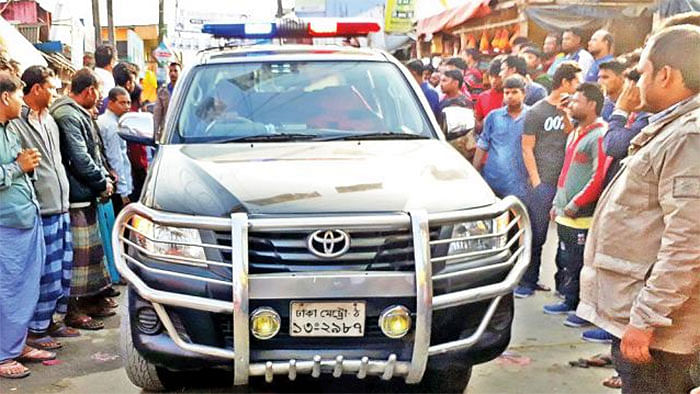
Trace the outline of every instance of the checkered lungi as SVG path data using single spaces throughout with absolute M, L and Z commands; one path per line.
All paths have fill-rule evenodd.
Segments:
M 110 278 L 105 266 L 105 257 L 97 221 L 97 214 L 95 205 L 83 208 L 71 208 L 69 212 L 73 239 L 73 265 L 70 292 L 70 297 L 82 297 L 96 295 L 110 286 Z
M 66 314 L 67 310 L 67 304 L 70 293 L 70 288 L 73 259 L 73 252 L 72 235 L 70 227 L 70 217 L 68 213 L 42 216 L 41 218 L 46 249 L 46 257 L 42 269 L 39 299 L 32 319 L 29 324 L 29 331 L 35 333 L 44 333 L 48 329 L 54 313 Z

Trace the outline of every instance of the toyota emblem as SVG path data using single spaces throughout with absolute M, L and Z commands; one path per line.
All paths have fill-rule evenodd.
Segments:
M 310 252 L 316 256 L 323 258 L 334 258 L 342 255 L 347 252 L 350 247 L 350 237 L 345 231 L 334 229 L 332 230 L 319 230 L 311 234 L 307 240 L 307 246 Z

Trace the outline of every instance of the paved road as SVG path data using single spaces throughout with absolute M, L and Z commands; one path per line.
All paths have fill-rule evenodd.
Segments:
M 504 357 L 475 367 L 467 393 L 617 393 L 604 387 L 599 383 L 613 371 L 606 369 L 585 369 L 568 367 L 568 361 L 605 352 L 606 346 L 589 344 L 581 341 L 579 337 L 581 330 L 564 327 L 561 323 L 564 318 L 545 315 L 541 311 L 541 305 L 555 300 L 552 295 L 540 293 L 530 299 L 516 300 L 516 316 L 512 342 L 509 350 L 511 357 Z M 106 330 L 88 333 L 79 338 L 66 340 L 64 349 L 59 352 L 60 365 L 51 366 L 35 365 L 31 377 L 18 381 L 0 380 L 0 393 L 138 393 L 139 389 L 129 382 L 122 367 L 118 349 L 119 323 L 118 316 L 106 320 Z M 230 392 L 230 375 L 203 375 L 189 380 L 204 383 L 191 385 L 186 392 Z M 545 249 L 545 272 L 544 281 L 551 284 L 554 250 L 555 232 L 549 231 L 551 236 Z M 330 380 L 305 386 L 302 391 L 322 391 L 333 392 L 346 391 L 348 384 L 339 385 Z M 364 392 L 377 391 L 382 388 L 371 382 L 371 386 L 358 386 L 354 388 Z M 270 387 L 271 392 L 278 391 L 279 387 Z M 213 383 L 214 387 L 203 386 Z

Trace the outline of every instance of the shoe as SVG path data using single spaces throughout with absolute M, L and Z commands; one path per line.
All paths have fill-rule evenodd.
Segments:
M 100 296 L 105 297 L 117 297 L 122 293 L 118 290 L 117 290 L 110 286 L 111 287 L 109 287 L 101 292 L 100 295 Z
M 554 296 L 560 299 L 564 300 L 565 298 L 565 296 L 561 293 L 559 291 L 555 291 Z
M 551 288 L 541 283 L 537 283 L 535 289 L 533 290 L 538 291 L 548 292 L 551 291 Z
M 590 322 L 584 319 L 579 317 L 574 313 L 570 313 L 567 317 L 563 324 L 568 327 L 577 328 L 593 325 Z
M 575 310 L 565 303 L 563 302 L 554 304 L 546 305 L 543 308 L 543 312 L 547 314 L 554 315 L 563 314 L 567 314 Z
M 523 286 L 517 286 L 515 290 L 514 291 L 514 296 L 517 298 L 525 298 L 529 297 L 533 295 L 535 290 L 529 287 Z
M 595 328 L 583 332 L 581 335 L 582 339 L 588 342 L 599 343 L 605 343 L 609 344 L 612 343 L 613 336 L 608 332 L 600 328 Z

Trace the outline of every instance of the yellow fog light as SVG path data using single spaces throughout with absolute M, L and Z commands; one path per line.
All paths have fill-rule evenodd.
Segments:
M 267 307 L 259 307 L 251 314 L 250 323 L 250 328 L 253 336 L 258 339 L 265 340 L 274 337 L 279 331 L 281 324 L 281 320 L 279 314 L 271 308 Z
M 379 325 L 383 333 L 390 338 L 400 338 L 406 335 L 409 331 L 412 325 L 412 321 L 409 310 L 406 307 L 397 305 L 389 307 L 382 312 L 379 319 Z

